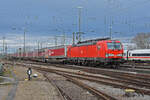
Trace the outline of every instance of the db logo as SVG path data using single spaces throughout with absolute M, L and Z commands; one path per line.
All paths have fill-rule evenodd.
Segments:
M 53 51 L 49 51 L 49 55 L 51 55 L 55 53 Z
M 83 54 L 83 51 L 81 51 L 81 54 Z

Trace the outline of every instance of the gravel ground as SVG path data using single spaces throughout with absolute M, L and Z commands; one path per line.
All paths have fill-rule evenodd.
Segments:
M 27 72 L 27 68 L 18 66 L 17 65 L 13 68 L 14 74 L 15 72 L 16 77 L 19 81 L 23 81 L 28 78 L 28 76 L 26 72 Z M 35 74 L 39 75 L 38 76 L 38 78 L 32 78 L 32 81 L 44 81 L 45 79 L 45 77 L 40 73 L 32 69 L 32 75 Z
M 45 83 L 45 79 L 42 74 L 39 73 L 33 70 L 32 69 L 33 73 L 39 74 L 38 75 L 38 79 L 36 78 L 37 79 L 32 78 L 32 81 L 25 81 L 23 80 L 27 78 L 26 72 L 27 68 L 20 67 L 16 66 L 15 68 L 14 66 L 14 71 L 16 75 L 16 76 L 19 80 L 19 86 L 18 84 L 16 95 L 14 100 L 60 100 L 59 96 L 54 87 L 50 84 L 46 82 Z M 72 83 L 73 82 L 66 81 L 66 79 L 64 77 L 57 75 L 53 73 L 50 73 L 48 74 L 51 78 L 56 84 L 57 85 L 69 96 L 74 100 L 99 100 L 96 97 L 87 91 Z
M 17 78 L 19 83 L 18 83 L 16 92 L 14 100 L 61 100 L 57 91 L 49 82 L 45 81 L 45 77 L 40 73 L 32 69 L 32 73 L 35 74 L 35 73 L 39 75 L 38 76 L 37 78 L 32 78 L 32 80 L 30 81 L 26 81 L 24 80 L 28 78 L 26 77 L 28 77 L 26 73 L 27 69 L 27 68 L 16 66 L 15 66 L 13 70 L 16 75 L 16 79 Z
M 9 92 L 12 88 L 12 85 L 0 85 L 0 100 L 6 100 L 7 97 Z
M 45 82 L 45 78 L 39 73 L 33 70 L 33 74 L 34 73 L 38 74 L 38 78 L 33 78 L 32 81 L 24 81 L 25 78 L 27 78 L 26 72 L 27 68 L 20 67 L 16 66 L 18 67 L 14 67 L 14 71 L 16 74 L 16 75 L 20 82 L 19 83 L 16 95 L 16 99 L 15 100 L 60 100 L 59 98 L 57 99 L 58 95 L 58 94 L 55 89 L 52 85 Z M 87 91 L 74 84 L 73 83 L 66 80 L 66 78 L 62 77 L 62 76 L 51 73 L 50 72 L 49 76 L 56 84 L 57 85 L 69 96 L 74 100 L 98 100 L 96 97 Z M 150 100 L 150 96 L 145 95 L 143 96 L 136 93 L 132 93 L 130 97 L 125 96 L 125 91 L 122 89 L 114 88 L 110 86 L 99 84 L 96 83 L 83 80 L 81 81 L 85 83 L 85 84 L 90 85 L 90 86 L 100 90 L 110 95 L 119 99 L 120 100 Z M 81 74 L 85 74 L 87 72 L 83 72 L 79 70 L 66 69 L 60 68 L 54 68 L 56 69 L 65 70 L 73 72 L 77 72 Z M 99 76 L 107 77 L 108 76 L 100 75 Z M 49 66 L 49 68 L 53 68 L 51 67 Z M 54 95 L 51 95 L 52 94 Z M 23 98 L 25 99 L 22 99 Z
M 86 90 L 76 85 L 71 82 L 66 80 L 67 79 L 63 77 L 55 74 L 54 73 L 51 73 L 47 75 L 49 76 L 51 80 L 53 80 L 56 85 L 60 87 L 63 91 L 65 91 L 66 94 L 73 100 L 99 100 L 97 97 L 90 93 Z
M 150 100 L 150 96 L 144 95 L 144 98 L 143 96 L 136 93 L 133 93 L 131 94 L 136 96 L 132 97 L 126 97 L 124 96 L 125 92 L 125 90 L 114 88 L 110 86 L 106 85 L 107 86 L 104 85 L 99 85 L 97 86 L 98 85 L 94 84 L 93 86 L 96 86 L 98 87 L 95 88 L 99 87 L 100 86 L 100 90 L 101 88 L 101 86 L 104 91 L 105 92 L 107 93 L 107 91 L 110 95 L 111 93 L 114 98 L 116 96 L 120 98 L 120 100 L 122 99 L 125 100 Z M 97 74 L 93 74 L 85 72 L 78 70 L 67 69 L 61 68 L 53 68 L 55 69 L 67 71 L 81 73 L 79 74 L 84 74 L 99 76 L 109 78 L 113 78 L 108 76 Z M 137 86 L 130 85 L 122 83 L 115 82 L 109 81 L 107 82 L 110 82 L 115 83 L 123 85 L 132 86 L 130 87 L 135 87 L 136 89 Z M 143 89 L 147 89 L 145 88 L 143 87 Z M 90 82 L 89 84 L 91 84 Z M 110 91 L 112 92 L 109 92 Z
M 1 80 L 2 79 L 4 80 L 0 82 L 0 100 L 7 100 L 9 94 L 13 87 L 15 83 L 15 80 L 11 77 L 11 73 L 8 72 L 11 72 L 11 68 L 10 67 L 5 65 L 5 67 L 4 65 L 5 71 L 3 75 L 5 76 L 0 76 Z M 7 69 L 7 70 L 6 71 L 6 69 Z
M 58 70 L 72 72 L 82 74 L 90 75 L 103 77 L 108 78 L 113 78 L 111 77 L 99 74 L 94 74 L 86 72 L 79 70 L 72 69 L 62 68 L 51 66 L 53 67 L 49 66 L 50 67 L 46 66 L 48 67 L 44 66 L 40 66 L 44 68 L 49 68 Z
M 81 81 L 86 84 L 92 86 L 90 87 L 94 87 L 94 88 L 104 92 L 114 97 L 119 98 L 119 100 L 150 100 L 150 96 L 145 95 L 143 96 L 140 94 L 135 93 L 131 93 L 131 96 L 129 97 L 125 96 L 125 90 L 123 89 L 114 88 L 110 86 L 100 84 L 93 82 L 91 82 L 84 80 Z
M 26 82 L 22 81 L 21 83 L 20 81 L 17 89 L 16 95 L 14 100 L 61 100 L 59 97 L 59 95 L 55 88 L 49 83 L 47 82 L 41 81 L 43 82 L 33 81 L 28 81 Z

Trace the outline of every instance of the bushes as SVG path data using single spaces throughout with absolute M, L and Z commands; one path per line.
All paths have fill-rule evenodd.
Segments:
M 3 66 L 4 65 L 0 63 L 0 75 L 3 75 L 4 70 Z

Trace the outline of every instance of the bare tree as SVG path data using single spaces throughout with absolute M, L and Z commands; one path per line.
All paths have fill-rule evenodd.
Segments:
M 132 39 L 132 43 L 133 41 L 137 46 L 137 48 L 144 49 L 149 49 L 150 47 L 150 33 L 139 33 Z
M 128 50 L 136 49 L 136 47 L 132 45 L 128 45 L 127 47 L 127 51 Z

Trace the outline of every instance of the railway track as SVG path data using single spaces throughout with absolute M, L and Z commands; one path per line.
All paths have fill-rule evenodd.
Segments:
M 44 75 L 44 78 L 45 76 L 47 80 L 55 87 L 59 94 L 61 98 L 61 100 L 72 100 L 64 91 L 59 88 L 59 86 L 58 86 L 50 79 L 49 78 L 46 73 L 42 74 Z
M 143 84 L 143 81 L 140 81 L 136 80 L 138 81 L 126 79 L 125 81 L 125 79 L 121 79 L 111 78 L 99 76 L 93 75 L 84 74 L 76 73 L 63 71 L 57 70 L 55 71 L 66 73 L 70 73 L 71 74 L 83 76 L 95 79 L 107 80 L 113 82 L 117 82 L 124 83 L 126 86 L 126 84 L 129 85 L 129 84 L 134 85 L 139 87 L 143 87 L 148 88 L 150 89 L 150 84 L 149 86 L 150 82 L 144 82 Z
M 113 97 L 108 95 L 109 94 L 104 93 L 101 91 L 95 89 L 87 85 L 76 79 L 71 77 L 71 76 L 65 74 L 61 74 L 56 72 L 54 72 L 65 77 L 66 78 L 68 78 L 66 79 L 81 87 L 91 92 L 91 93 L 95 95 L 99 98 L 101 99 L 99 100 L 119 100 Z M 59 92 L 59 94 L 63 95 L 62 96 L 62 100 L 73 100 L 64 92 L 62 91 L 64 90 L 62 90 L 50 79 L 49 78 L 45 73 L 44 75 L 50 83 L 52 83 Z M 44 71 L 42 69 L 39 69 L 40 72 L 41 70 Z M 48 72 L 50 71 L 45 71 Z
M 91 75 L 85 74 L 87 75 L 78 73 L 65 71 L 60 70 L 56 70 L 55 68 L 55 73 L 56 71 L 60 72 L 74 74 L 88 77 L 100 79 L 107 80 L 114 82 L 121 82 L 122 83 L 135 85 L 141 87 L 149 88 L 150 90 L 150 84 L 149 86 L 150 82 L 146 82 L 138 80 L 139 79 L 132 79 L 132 77 L 124 78 L 126 77 L 120 77 L 116 75 L 115 74 L 116 77 L 115 78 L 110 78 L 106 77 L 108 78 L 105 77 L 93 75 Z M 101 73 L 101 74 L 105 75 L 109 76 L 106 74 Z M 111 77 L 112 75 L 113 74 L 109 75 Z M 117 78 L 118 78 L 120 79 L 116 79 L 117 76 Z
M 29 64 L 43 65 L 48 66 L 52 66 L 64 68 L 71 69 L 79 70 L 95 74 L 101 74 L 112 77 L 118 78 L 122 78 L 126 80 L 126 79 L 131 80 L 136 82 L 140 82 L 137 80 L 144 80 L 141 82 L 145 83 L 146 80 L 146 82 L 150 81 L 150 75 L 146 74 L 141 74 L 134 72 L 121 71 L 117 70 L 107 69 L 98 68 L 88 67 L 81 66 L 71 65 L 67 65 L 53 64 L 38 63 L 37 64 L 35 63 L 31 63 Z
M 123 70 L 127 70 L 125 69 L 126 67 L 128 71 L 129 70 L 137 71 L 138 72 L 142 70 L 143 72 L 148 71 L 150 72 L 150 62 L 144 63 L 137 63 L 129 61 L 130 62 L 127 62 L 123 64 L 120 65 L 120 68 L 123 68 Z
M 49 69 L 45 68 L 46 69 L 40 68 L 35 68 L 38 70 L 47 71 L 48 72 L 52 72 L 56 73 L 60 75 L 63 75 L 77 78 L 87 80 L 94 82 L 98 82 L 98 83 L 107 85 L 111 86 L 115 86 L 115 87 L 119 88 L 123 89 L 121 88 L 126 89 L 133 89 L 138 93 L 149 95 L 150 95 L 150 90 L 149 90 L 138 88 L 133 87 L 119 84 L 111 82 L 109 82 L 105 80 L 101 80 L 101 77 L 100 79 L 96 79 L 96 78 L 92 76 L 92 77 L 89 75 L 83 75 L 81 74 L 77 75 L 79 74 L 75 75 L 69 75 L 71 74 L 75 74 L 75 73 L 63 71 Z M 111 80 L 115 81 L 116 80 L 110 79 Z M 60 73 L 57 72 L 62 72 Z M 70 74 L 65 74 L 68 73 Z M 85 76 L 87 77 L 84 77 Z
M 100 98 L 104 100 L 119 100 L 101 91 L 91 87 L 85 84 L 78 80 L 71 77 L 67 75 L 62 74 L 63 76 L 67 78 L 67 79 L 80 86 L 86 89 L 91 92 L 95 95 L 96 95 Z
M 40 70 L 49 72 L 53 72 L 59 74 L 63 73 L 65 75 L 72 77 L 83 79 L 91 81 L 98 82 L 98 83 L 107 85 L 123 89 L 133 89 L 138 93 L 149 95 L 150 95 L 150 90 L 139 88 L 128 86 L 127 86 L 124 84 L 125 85 L 113 83 L 115 81 L 117 81 L 130 84 L 138 86 L 148 87 L 149 89 L 149 83 L 144 82 L 146 83 L 145 84 L 141 83 L 137 83 L 133 81 L 126 81 L 114 79 L 107 78 L 97 77 L 99 76 L 95 77 L 97 76 L 83 75 L 81 77 L 81 75 L 82 74 L 78 74 L 76 75 L 80 75 L 80 76 L 71 75 L 68 74 L 75 74 L 75 73 L 63 71 L 50 69 L 48 68 L 43 68 L 31 65 L 34 66 L 32 67 L 38 70 Z M 57 73 L 60 72 L 62 73 Z M 100 79 L 95 79 L 98 78 Z M 110 82 L 107 81 L 109 80 Z
M 62 65 L 58 65 L 52 64 L 56 66 L 55 67 L 67 68 L 81 70 L 79 71 L 84 71 L 96 74 L 100 73 L 99 74 L 108 76 L 113 77 L 113 79 L 111 78 L 106 78 L 94 75 L 95 76 L 82 74 L 78 73 L 74 73 L 60 70 L 54 70 L 47 68 L 49 69 L 45 68 L 41 68 L 41 65 L 43 66 L 41 63 L 40 67 L 38 64 L 39 67 L 35 66 L 34 65 L 34 64 L 31 65 L 35 68 L 36 67 L 37 70 L 41 70 L 49 72 L 56 73 L 65 77 L 66 75 L 66 77 L 82 79 L 82 80 L 86 80 L 102 84 L 118 88 L 123 89 L 131 89 L 136 90 L 134 91 L 143 95 L 145 94 L 146 95 L 150 95 L 150 89 L 149 91 L 150 85 L 149 86 L 150 81 L 150 77 L 149 77 L 150 75 L 144 74 L 137 74 L 133 73 L 119 72 L 120 71 L 115 72 L 111 70 L 107 70 L 107 71 L 103 69 L 93 68 L 92 69 L 88 67 L 85 68 L 81 67 L 82 68 L 78 67 L 71 67 L 71 65 L 67 66 Z M 115 83 L 116 81 L 122 83 L 124 84 L 117 84 Z M 130 86 L 125 86 L 127 85 L 134 85 L 138 87 Z M 143 87 L 146 88 L 148 89 L 143 89 Z M 136 88 L 139 87 L 141 88 Z M 71 82 L 71 79 L 70 80 Z
M 142 73 L 150 73 L 150 64 L 146 65 L 141 64 L 143 65 L 139 64 L 131 63 L 129 64 L 123 64 L 119 66 L 121 67 L 117 67 L 119 68 L 114 70 L 117 70 L 128 71 Z M 29 61 L 25 61 L 28 63 L 33 64 L 46 65 L 56 65 L 56 63 L 49 63 L 39 62 L 35 62 L 31 61 L 33 62 Z M 70 66 L 72 67 L 74 65 L 68 65 L 65 67 Z M 81 66 L 83 67 L 87 67 L 87 68 L 90 66 Z M 101 68 L 106 69 L 105 67 L 101 67 Z M 61 62 L 60 64 L 62 64 Z M 78 66 L 77 64 L 76 66 Z M 60 68 L 60 65 L 59 66 Z
M 97 68 L 89 67 L 85 66 L 85 67 L 83 66 L 69 65 L 52 64 L 44 64 L 44 65 L 48 66 L 46 65 L 50 66 L 50 65 L 52 66 L 64 68 L 74 69 L 83 71 L 95 74 L 101 74 L 109 76 L 111 75 L 112 78 L 112 76 L 115 77 L 122 78 L 130 80 L 134 80 L 136 83 L 136 81 L 139 82 L 136 80 L 150 81 L 150 75 L 146 74 L 142 74 L 134 72 L 126 72 L 128 71 L 124 72 L 126 71 L 117 70 L 107 69 Z M 42 65 L 41 63 L 40 65 Z

